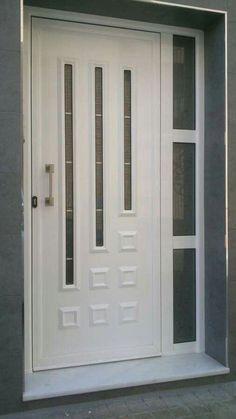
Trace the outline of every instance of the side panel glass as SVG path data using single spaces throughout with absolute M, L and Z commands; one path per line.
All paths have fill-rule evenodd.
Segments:
M 173 255 L 174 277 L 174 343 L 192 342 L 196 340 L 196 286 L 195 249 L 175 249 Z
M 173 40 L 173 129 L 191 130 L 195 130 L 195 39 L 190 37 L 174 35 Z
M 173 232 L 174 236 L 195 235 L 195 144 L 189 143 L 174 143 L 173 146 Z

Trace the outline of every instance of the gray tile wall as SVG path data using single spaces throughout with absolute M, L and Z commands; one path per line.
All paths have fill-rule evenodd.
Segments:
M 224 144 L 225 124 L 225 73 L 224 58 L 225 54 L 224 37 L 225 26 L 224 19 L 220 18 L 218 22 L 206 29 L 205 34 L 205 106 L 206 110 L 205 129 L 205 243 L 205 320 L 206 352 L 220 362 L 226 364 L 226 262 L 225 245 L 224 241 L 225 237 L 225 148 Z
M 0 5 L 0 412 L 13 401 L 14 404 L 20 403 L 22 391 L 22 354 L 23 350 L 22 339 L 23 335 L 22 326 L 23 282 L 22 257 L 22 239 L 21 235 L 22 215 L 21 189 L 22 163 L 21 131 L 20 66 L 20 0 L 1 0 Z
M 228 127 L 229 133 L 228 162 L 228 169 L 229 175 L 228 179 L 229 205 L 229 288 L 229 362 L 232 369 L 236 370 L 236 181 L 236 116 L 236 2 L 232 0 L 228 0 L 229 15 L 228 16 L 228 107 L 229 123 Z
M 0 339 L 0 412 L 38 406 L 44 402 L 27 405 L 21 403 L 23 380 L 23 361 L 22 357 L 23 345 L 22 313 L 23 293 L 22 245 L 21 234 L 22 213 L 21 200 L 22 155 L 21 148 L 20 55 L 20 0 L 0 0 L 0 197 Z M 224 198 L 224 182 L 223 171 L 224 161 L 222 112 L 219 121 L 216 106 L 222 107 L 222 69 L 218 68 L 215 74 L 215 65 L 223 62 L 223 52 L 221 42 L 217 35 L 222 34 L 222 24 L 210 16 L 197 13 L 191 15 L 172 11 L 136 1 L 116 0 L 85 1 L 71 0 L 43 0 L 27 0 L 26 3 L 40 6 L 65 9 L 151 21 L 155 21 L 180 25 L 187 21 L 191 27 L 209 28 L 206 32 L 206 47 L 213 51 L 208 61 L 209 81 L 215 75 L 215 83 L 212 79 L 207 89 L 215 94 L 213 103 L 208 103 L 209 125 L 206 129 L 207 136 L 206 149 L 209 166 L 206 171 L 206 220 L 207 266 L 206 271 L 209 288 L 207 294 L 207 330 L 210 338 L 207 342 L 207 352 L 224 362 L 224 329 L 225 321 L 224 314 L 225 300 L 224 277 L 225 265 L 223 244 L 224 228 L 224 216 L 223 212 Z M 236 324 L 236 257 L 236 145 L 235 141 L 236 131 L 236 55 L 234 49 L 236 45 L 236 2 L 232 0 L 172 0 L 172 3 L 179 3 L 196 6 L 229 10 L 229 180 L 229 287 L 230 291 L 229 306 L 229 333 L 230 365 L 236 372 L 236 339 L 234 331 Z M 219 48 L 213 49 L 213 40 L 219 41 Z

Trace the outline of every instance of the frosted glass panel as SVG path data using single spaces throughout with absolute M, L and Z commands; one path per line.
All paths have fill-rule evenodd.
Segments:
M 173 280 L 174 286 L 174 343 L 192 342 L 196 340 L 196 286 L 195 249 L 175 249 L 173 257 L 174 276 Z
M 103 246 L 104 244 L 103 207 L 103 79 L 103 71 L 101 67 L 96 67 L 95 70 L 95 179 L 95 186 L 96 218 L 96 246 Z
M 73 72 L 73 68 L 71 64 L 65 64 L 64 71 L 65 107 L 65 181 L 66 221 L 66 285 L 71 285 L 74 283 L 73 268 L 74 264 L 73 255 L 74 251 L 73 246 L 73 236 L 74 238 L 73 229 L 73 96 L 73 88 L 72 84 Z
M 180 36 L 174 35 L 173 40 L 173 129 L 191 130 L 195 130 L 195 39 L 190 37 Z
M 173 146 L 173 232 L 174 236 L 195 235 L 195 144 L 189 143 L 174 143 Z
M 131 117 L 131 70 L 125 70 L 124 73 L 124 210 L 132 210 L 132 160 L 131 156 L 132 152 L 131 135 L 131 122 L 132 124 Z

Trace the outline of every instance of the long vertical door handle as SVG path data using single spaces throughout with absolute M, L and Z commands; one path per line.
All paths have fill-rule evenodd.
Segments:
M 45 170 L 49 175 L 49 196 L 47 197 L 45 197 L 45 205 L 48 206 L 54 206 L 53 188 L 53 178 L 54 168 L 54 164 L 46 164 L 45 166 Z

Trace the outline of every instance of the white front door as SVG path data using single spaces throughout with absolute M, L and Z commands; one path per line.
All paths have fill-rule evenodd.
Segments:
M 160 38 L 157 34 L 40 19 L 33 21 L 32 62 L 32 174 L 33 180 L 32 195 L 38 198 L 32 201 L 36 208 L 32 208 L 33 227 L 33 370 L 63 367 L 160 355 L 161 348 L 160 335 L 160 93 Z

